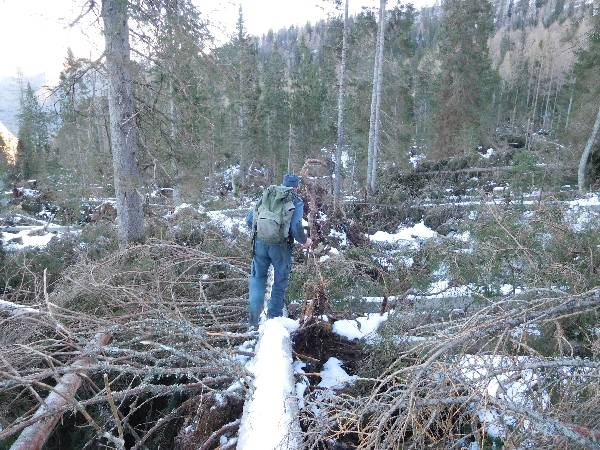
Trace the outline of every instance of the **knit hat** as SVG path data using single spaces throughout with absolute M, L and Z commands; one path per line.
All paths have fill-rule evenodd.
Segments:
M 299 184 L 300 178 L 293 174 L 289 173 L 284 175 L 283 180 L 283 186 L 296 188 Z

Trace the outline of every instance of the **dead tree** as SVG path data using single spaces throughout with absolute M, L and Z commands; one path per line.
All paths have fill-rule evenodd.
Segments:
M 339 206 L 341 189 L 341 177 L 342 153 L 345 143 L 345 116 L 344 111 L 346 83 L 345 79 L 346 65 L 347 42 L 348 28 L 348 12 L 349 0 L 345 0 L 344 21 L 342 43 L 342 49 L 339 73 L 338 117 L 338 136 L 335 157 L 335 169 L 334 192 L 334 204 L 336 208 Z
M 579 163 L 578 176 L 578 188 L 580 193 L 583 193 L 585 190 L 586 174 L 587 164 L 598 134 L 600 127 L 600 108 L 599 108 L 593 128 L 585 147 L 583 152 Z
M 329 203 L 328 199 L 331 197 L 332 185 L 331 168 L 328 162 L 322 159 L 307 159 L 301 171 L 301 174 L 308 203 L 308 219 L 310 230 L 310 237 L 315 248 L 322 239 L 322 235 L 321 224 L 319 220 L 321 214 Z
M 367 191 L 371 194 L 375 192 L 376 188 L 377 158 L 379 147 L 379 130 L 380 120 L 379 116 L 380 112 L 381 92 L 383 65 L 384 36 L 385 26 L 385 10 L 386 0 L 380 0 L 379 19 L 379 29 L 377 39 L 377 43 L 374 66 L 373 86 L 371 104 L 371 109 L 369 133 L 368 156 L 367 179 Z
M 33 420 L 46 415 L 50 412 L 48 416 L 36 422 L 24 429 L 15 443 L 11 446 L 11 450 L 37 450 L 42 448 L 62 416 L 64 411 L 62 408 L 72 402 L 77 391 L 81 385 L 82 381 L 82 376 L 77 372 L 84 372 L 93 363 L 94 359 L 84 356 L 73 363 L 72 368 L 77 370 L 63 375 L 52 391 L 41 405 L 33 416 Z M 106 345 L 111 340 L 111 334 L 107 332 L 101 332 L 96 335 L 94 339 L 88 346 L 88 350 Z M 106 437 L 116 438 L 106 433 Z
M 133 87 L 130 56 L 128 19 L 128 2 L 120 0 L 102 0 L 102 11 L 106 48 L 106 64 L 108 75 L 108 94 L 114 178 L 117 203 L 119 240 L 122 247 L 126 247 L 130 243 L 143 240 L 144 234 L 143 200 L 140 191 L 140 177 L 136 159 L 138 148 L 138 132 L 133 101 Z

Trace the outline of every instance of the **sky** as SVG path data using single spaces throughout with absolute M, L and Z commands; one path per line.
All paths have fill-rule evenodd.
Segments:
M 0 41 L 2 45 L 2 52 L 0 58 L 0 78 L 16 76 L 19 71 L 28 77 L 45 72 L 47 81 L 50 85 L 57 81 L 68 47 L 72 48 L 76 56 L 94 58 L 102 53 L 103 41 L 101 34 L 101 21 L 93 13 L 87 14 L 76 26 L 69 26 L 84 10 L 87 0 L 0 0 Z M 213 34 L 225 36 L 233 32 L 240 3 L 242 7 L 247 28 L 250 34 L 259 35 L 266 33 L 270 29 L 277 29 L 293 25 L 303 25 L 307 22 L 326 18 L 332 9 L 326 0 L 194 0 L 205 17 L 210 21 Z M 379 0 L 350 0 L 351 14 L 359 13 L 362 7 L 376 7 Z M 416 7 L 432 4 L 435 0 L 412 0 Z M 394 7 L 397 0 L 388 0 L 388 7 Z

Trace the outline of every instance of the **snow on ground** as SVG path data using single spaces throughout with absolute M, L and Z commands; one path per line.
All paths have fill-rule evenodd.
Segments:
M 240 166 L 238 165 L 233 165 L 228 167 L 221 172 L 216 174 L 216 175 L 221 177 L 226 181 L 231 181 L 234 177 L 238 175 L 240 171 Z
M 537 390 L 538 376 L 533 370 L 529 369 L 517 371 L 511 369 L 517 364 L 529 361 L 531 357 L 519 356 L 483 355 L 464 355 L 457 360 L 461 377 L 468 382 L 471 387 L 492 397 L 507 400 L 517 405 L 529 408 L 538 407 L 546 408 L 551 398 L 547 392 Z M 490 436 L 502 438 L 506 435 L 507 428 L 517 426 L 515 418 L 492 408 L 483 408 L 477 411 L 480 420 L 485 423 L 487 432 Z M 498 375 L 490 375 L 491 372 L 503 371 Z M 527 429 L 527 424 L 522 425 Z
M 600 206 L 600 198 L 599 194 L 595 193 L 591 193 L 587 195 L 585 196 L 587 197 L 566 202 L 571 206 Z
M 502 295 L 504 295 L 519 294 L 524 290 L 521 289 L 523 288 L 515 287 L 511 284 L 502 284 L 504 285 L 500 286 L 500 291 Z
M 518 339 L 522 339 L 524 335 L 533 336 L 539 337 L 542 336 L 542 332 L 538 325 L 534 323 L 529 323 L 531 324 L 526 324 L 522 326 L 517 327 L 512 330 L 510 334 L 513 338 Z
M 229 234 L 233 234 L 234 231 L 241 232 L 246 234 L 250 234 L 250 230 L 248 228 L 245 221 L 245 217 L 232 217 L 226 214 L 222 211 L 209 211 L 205 213 L 210 217 L 212 223 L 220 228 L 224 231 Z
M 323 366 L 321 373 L 320 371 L 321 380 L 318 386 L 323 388 L 338 389 L 354 382 L 357 376 L 350 376 L 342 367 L 343 362 L 337 358 L 331 356 Z
M 596 222 L 600 216 L 600 212 L 590 208 L 596 208 L 600 207 L 600 199 L 598 194 L 589 194 L 585 197 L 567 202 L 569 206 L 568 210 L 565 213 L 565 219 L 566 221 L 574 232 L 580 232 L 589 231 L 597 226 Z
M 340 247 L 343 248 L 348 246 L 348 242 L 346 233 L 342 231 L 343 232 L 339 232 L 333 229 L 331 229 L 329 234 L 329 238 L 330 237 L 337 239 L 339 242 Z
M 419 165 L 420 162 L 426 159 L 426 156 L 423 154 L 417 154 L 409 157 L 410 164 L 415 168 Z
M 261 326 L 259 339 L 254 358 L 247 367 L 254 377 L 250 395 L 246 401 L 240 427 L 237 450 L 278 450 L 299 448 L 301 443 L 301 431 L 298 420 L 298 402 L 294 380 L 291 339 L 290 334 L 298 328 L 298 322 L 287 318 L 280 317 L 268 320 Z
M 495 154 L 495 150 L 492 148 L 488 148 L 486 151 L 486 153 L 481 155 L 481 158 L 484 159 L 488 159 Z
M 6 251 L 15 251 L 34 248 L 42 248 L 46 247 L 53 237 L 61 237 L 66 234 L 71 233 L 79 233 L 81 230 L 70 230 L 55 224 L 50 224 L 47 226 L 42 225 L 36 226 L 13 227 L 20 230 L 14 234 L 6 231 L 0 233 L 0 240 L 2 241 L 3 247 Z
M 247 226 L 245 220 L 245 210 L 232 209 L 228 210 L 223 210 L 205 211 L 204 207 L 202 206 L 196 209 L 200 213 L 204 213 L 210 218 L 210 223 L 219 228 L 228 234 L 232 235 L 235 231 L 240 233 L 250 234 L 250 231 Z M 186 202 L 176 206 L 172 212 L 167 213 L 164 217 L 166 219 L 172 219 L 179 213 L 184 210 L 189 208 L 194 209 L 194 207 Z
M 364 338 L 374 333 L 382 323 L 388 319 L 390 313 L 383 313 L 385 314 L 374 313 L 370 313 L 365 316 L 359 317 L 353 320 L 338 320 L 333 325 L 333 332 L 350 340 Z
M 394 244 L 401 243 L 418 247 L 419 241 L 429 239 L 437 236 L 437 233 L 426 226 L 423 222 L 420 222 L 411 227 L 399 227 L 397 232 L 392 234 L 382 231 L 378 231 L 372 235 L 368 235 L 368 238 L 373 242 L 383 244 Z

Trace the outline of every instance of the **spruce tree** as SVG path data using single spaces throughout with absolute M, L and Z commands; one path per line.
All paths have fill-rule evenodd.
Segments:
M 437 81 L 433 126 L 434 136 L 431 157 L 438 158 L 461 154 L 486 143 L 491 121 L 491 111 L 492 95 L 498 82 L 498 75 L 492 70 L 488 47 L 488 39 L 492 30 L 492 8 L 489 0 L 444 0 L 439 43 L 440 72 Z
M 19 127 L 18 136 L 19 141 L 17 147 L 16 164 L 18 172 L 22 178 L 31 178 L 39 175 L 45 164 L 49 149 L 48 120 L 48 116 L 41 106 L 30 84 L 28 82 L 26 86 L 21 92 L 20 103 L 20 112 L 18 116 Z
M 296 61 L 292 76 L 291 116 L 292 127 L 296 136 L 302 137 L 297 140 L 296 161 L 300 162 L 309 155 L 319 151 L 325 143 L 324 130 L 322 119 L 322 112 L 326 91 L 320 79 L 318 66 L 314 63 L 311 52 L 303 35 L 296 51 Z
M 264 148 L 264 159 L 270 162 L 270 166 L 273 170 L 276 179 L 280 179 L 287 167 L 287 150 L 290 115 L 290 101 L 287 89 L 287 79 L 285 62 L 280 52 L 279 45 L 274 43 L 270 54 L 263 64 L 263 85 L 259 108 L 259 113 L 264 129 L 261 148 Z
M 132 71 L 130 56 L 128 19 L 128 3 L 121 0 L 102 0 L 102 14 L 106 47 L 106 63 L 108 75 L 109 93 L 110 125 L 112 145 L 114 180 L 117 203 L 118 232 L 120 244 L 123 248 L 134 242 L 144 240 L 144 218 L 141 191 L 141 181 L 136 158 L 139 146 L 138 137 L 138 128 L 134 115 L 134 105 Z

